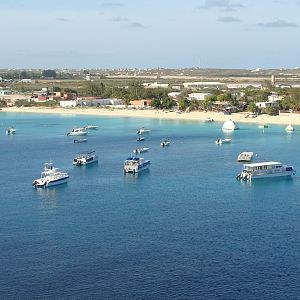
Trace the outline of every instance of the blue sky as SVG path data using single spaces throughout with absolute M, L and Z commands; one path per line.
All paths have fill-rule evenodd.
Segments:
M 1 0 L 0 5 L 1 18 L 0 68 L 104 68 L 135 67 L 139 68 L 166 67 L 176 68 L 187 67 L 236 68 L 261 68 L 300 67 L 299 57 L 300 49 L 300 20 L 298 16 L 300 11 L 300 0 L 148 0 Z

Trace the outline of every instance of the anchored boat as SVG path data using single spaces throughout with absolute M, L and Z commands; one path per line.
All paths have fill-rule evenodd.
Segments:
M 143 127 L 141 128 L 137 131 L 137 134 L 141 135 L 142 134 L 150 133 L 152 131 L 148 129 L 146 129 Z
M 82 128 L 74 128 L 66 135 L 71 136 L 82 136 L 87 135 L 87 130 L 85 128 L 81 127 Z
M 77 165 L 78 166 L 83 165 L 87 165 L 93 163 L 98 162 L 98 158 L 94 151 L 84 151 L 86 152 L 81 152 L 77 154 L 73 160 L 73 165 Z
M 241 152 L 238 156 L 237 161 L 240 162 L 250 162 L 252 160 L 254 153 L 252 152 Z
M 225 139 L 218 139 L 216 140 L 216 144 L 219 145 L 224 144 L 231 143 L 231 139 L 229 138 Z
M 124 163 L 124 174 L 126 173 L 130 173 L 135 174 L 145 170 L 149 169 L 150 165 L 150 160 L 145 160 L 144 158 L 134 157 L 130 157 L 126 159 Z
M 16 129 L 14 127 L 10 127 L 6 130 L 6 134 L 8 135 L 15 134 L 16 133 Z
M 171 142 L 169 140 L 165 139 L 164 138 L 161 142 L 161 146 L 164 147 L 169 146 Z
M 66 183 L 69 179 L 69 175 L 65 172 L 61 172 L 58 168 L 54 168 L 52 164 L 53 163 L 47 163 L 44 165 L 44 169 L 42 173 L 40 178 L 33 181 L 33 186 L 34 188 L 41 187 L 45 188 Z
M 151 148 L 147 148 L 146 147 L 142 148 L 138 148 L 133 150 L 133 153 L 136 154 L 147 152 L 149 152 L 147 151 Z
M 294 167 L 289 165 L 285 165 L 280 162 L 274 162 L 270 161 L 272 162 L 264 162 L 249 164 L 244 164 L 243 167 L 242 172 L 239 173 L 236 178 L 239 180 L 250 181 L 254 179 L 270 178 L 277 177 L 286 177 L 290 176 L 295 175 L 296 171 Z

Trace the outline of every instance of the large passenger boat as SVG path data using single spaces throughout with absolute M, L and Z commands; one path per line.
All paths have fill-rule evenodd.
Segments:
M 126 159 L 124 163 L 124 174 L 127 173 L 131 173 L 135 174 L 150 168 L 150 160 L 145 160 L 144 158 L 134 157 L 130 157 Z
M 40 178 L 33 181 L 33 187 L 44 187 L 44 188 L 57 185 L 63 184 L 67 182 L 69 178 L 69 175 L 65 172 L 60 172 L 58 168 L 54 168 L 52 164 L 53 163 L 47 163 L 44 165 L 44 169 L 42 173 Z
M 83 165 L 87 165 L 93 163 L 98 162 L 98 158 L 94 151 L 84 151 L 86 152 L 81 152 L 77 154 L 73 160 L 73 165 L 79 165 L 77 166 Z
M 296 171 L 294 167 L 289 165 L 285 165 L 280 162 L 275 162 L 269 161 L 271 162 L 264 162 L 249 164 L 244 164 L 243 167 L 242 172 L 241 172 L 237 175 L 237 179 L 246 181 L 250 181 L 254 179 L 268 178 L 277 177 L 285 177 L 295 175 Z

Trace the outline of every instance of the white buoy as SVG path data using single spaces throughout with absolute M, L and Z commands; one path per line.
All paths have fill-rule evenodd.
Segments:
M 228 120 L 224 122 L 222 129 L 223 130 L 236 130 L 240 128 L 235 124 L 235 122 L 230 119 L 228 119 Z
M 290 124 L 285 128 L 285 130 L 290 132 L 293 131 L 294 131 L 294 127 Z

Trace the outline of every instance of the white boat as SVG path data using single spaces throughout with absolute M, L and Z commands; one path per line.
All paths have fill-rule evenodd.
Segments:
M 290 132 L 294 131 L 294 127 L 290 124 L 284 129 L 288 132 Z
M 149 152 L 147 151 L 151 148 L 147 148 L 146 147 L 142 148 L 138 148 L 133 150 L 133 153 L 136 154 L 147 152 Z
M 131 173 L 135 174 L 145 170 L 149 169 L 150 165 L 150 161 L 143 158 L 135 157 L 130 157 L 126 159 L 124 163 L 124 174 L 127 173 Z
M 87 142 L 87 139 L 76 139 L 75 138 L 74 143 L 83 143 Z
M 230 119 L 226 120 L 228 121 L 225 121 L 222 127 L 222 130 L 229 131 L 236 130 L 240 128 L 235 124 L 235 122 Z
M 10 127 L 6 130 L 6 134 L 8 135 L 15 134 L 16 133 L 16 129 L 14 127 Z
M 161 146 L 164 147 L 169 146 L 171 142 L 169 140 L 165 139 L 164 138 L 161 142 Z
M 54 168 L 52 164 L 53 163 L 47 163 L 44 165 L 44 169 L 42 173 L 40 178 L 33 181 L 33 187 L 37 188 L 38 187 L 44 187 L 44 188 L 58 185 L 63 184 L 67 182 L 69 178 L 69 175 L 65 172 L 60 172 L 58 168 Z
M 254 153 L 252 152 L 241 152 L 238 156 L 237 161 L 240 162 L 250 162 L 252 160 Z
M 214 122 L 214 119 L 210 118 L 209 116 L 208 118 L 204 120 L 204 123 L 209 123 Z
M 88 125 L 84 127 L 86 131 L 87 130 L 93 130 L 98 128 L 98 126 L 94 125 Z
M 141 128 L 137 131 L 137 134 L 141 135 L 142 134 L 150 133 L 152 131 L 148 129 L 146 129 L 143 127 Z
M 267 128 L 270 127 L 266 124 L 262 124 L 257 126 L 259 127 L 257 128 L 265 129 L 263 128 Z
M 231 139 L 230 138 L 224 139 L 220 139 L 220 138 L 216 140 L 216 144 L 219 145 L 224 144 L 231 143 Z
M 66 135 L 71 136 L 82 136 L 87 135 L 87 130 L 85 128 L 81 127 L 82 128 L 74 128 Z
M 146 139 L 144 137 L 140 136 L 139 136 L 137 140 L 139 142 L 144 141 Z
M 93 163 L 98 162 L 98 158 L 94 151 L 84 151 L 86 152 L 81 152 L 77 154 L 73 160 L 73 165 L 79 165 L 77 166 L 83 165 L 87 165 Z
M 248 180 L 250 181 L 254 179 L 268 178 L 279 177 L 285 177 L 295 175 L 296 171 L 294 167 L 289 165 L 284 165 L 280 162 L 274 162 L 270 161 L 272 162 L 264 162 L 249 164 L 244 164 L 243 167 L 242 172 L 241 172 L 237 175 L 237 179 L 246 181 Z

